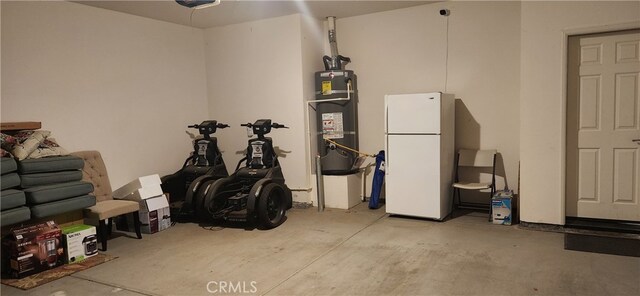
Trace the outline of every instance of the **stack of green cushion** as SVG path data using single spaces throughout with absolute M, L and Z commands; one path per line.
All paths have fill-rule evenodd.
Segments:
M 75 156 L 56 156 L 36 159 L 26 159 L 18 162 L 18 171 L 20 178 L 20 184 L 25 194 L 26 201 L 30 208 L 32 218 L 42 218 L 89 207 L 95 205 L 96 201 L 95 196 L 89 194 L 93 192 L 93 184 L 82 181 L 82 169 L 84 165 L 84 161 L 80 158 Z
M 26 200 L 25 193 L 21 190 L 18 189 L 20 182 L 20 176 L 16 173 L 17 167 L 17 163 L 12 157 L 4 157 L 0 159 L 0 172 L 1 170 L 0 183 L 1 190 L 0 193 L 0 225 L 3 226 L 14 224 L 26 221 L 30 219 L 31 215 L 30 209 L 26 205 Z

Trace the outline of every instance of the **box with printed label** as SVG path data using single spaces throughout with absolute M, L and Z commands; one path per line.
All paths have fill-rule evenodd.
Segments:
M 513 218 L 512 211 L 513 194 L 509 192 L 498 191 L 492 198 L 491 204 L 492 208 L 492 218 L 493 224 L 512 225 Z
M 141 226 L 141 232 L 151 234 L 161 231 L 170 227 L 171 223 L 170 207 L 166 195 L 162 195 L 157 197 L 147 199 L 140 201 L 139 219 Z M 126 230 L 134 232 L 133 215 L 127 215 Z
M 3 254 L 9 263 L 8 269 L 14 277 L 20 278 L 47 270 L 63 264 L 64 250 L 60 242 L 61 238 L 61 231 L 57 224 L 53 221 L 49 221 L 42 223 L 12 229 L 8 235 L 3 240 Z
M 65 262 L 71 264 L 80 262 L 97 254 L 98 250 L 96 230 L 94 226 L 79 224 L 63 227 L 62 230 L 62 239 L 65 250 Z

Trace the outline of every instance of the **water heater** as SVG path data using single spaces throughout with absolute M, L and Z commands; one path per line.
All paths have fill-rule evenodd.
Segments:
M 335 28 L 335 17 L 328 17 L 329 29 L 329 41 L 331 48 L 331 56 L 323 56 L 325 71 L 315 72 L 315 88 L 316 118 L 318 151 L 320 158 L 322 174 L 329 175 L 345 175 L 357 172 L 358 168 L 355 164 L 358 157 L 357 153 L 339 147 L 344 146 L 358 150 L 358 127 L 357 106 L 358 102 L 357 83 L 357 77 L 353 71 L 344 69 L 345 65 L 350 62 L 350 58 L 338 55 Z

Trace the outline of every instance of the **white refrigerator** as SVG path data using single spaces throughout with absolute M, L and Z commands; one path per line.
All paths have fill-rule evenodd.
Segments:
M 385 95 L 385 130 L 386 146 L 385 177 L 386 189 L 385 193 L 387 213 L 401 215 L 442 220 L 450 213 L 450 206 L 452 195 L 451 185 L 453 180 L 455 149 L 454 145 L 455 137 L 455 99 L 453 95 L 435 92 L 431 93 L 392 95 Z

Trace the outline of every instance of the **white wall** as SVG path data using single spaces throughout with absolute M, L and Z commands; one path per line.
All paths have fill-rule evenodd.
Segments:
M 305 100 L 315 100 L 315 72 L 325 69 L 322 62 L 323 50 L 323 42 L 326 38 L 326 30 L 324 26 L 324 22 L 308 16 L 301 16 L 301 31 L 302 35 L 301 39 L 302 45 L 302 66 L 303 96 Z M 307 125 L 306 142 L 308 148 L 306 155 L 308 174 L 310 176 L 309 185 L 311 191 L 307 194 L 308 198 L 305 202 L 310 202 L 317 206 L 317 195 L 315 157 L 318 153 L 317 144 L 317 126 L 315 122 L 316 114 L 313 108 L 316 105 L 306 106 L 307 110 L 305 121 Z
M 448 90 L 461 99 L 457 124 L 457 148 L 497 148 L 503 157 L 501 175 L 506 176 L 510 187 L 517 189 L 517 178 L 519 147 L 519 126 L 518 122 L 519 100 L 520 3 L 483 3 L 434 4 L 337 20 L 338 46 L 341 54 L 351 57 L 354 62 L 346 67 L 357 72 L 360 98 L 360 146 L 363 151 L 374 153 L 384 148 L 383 125 L 383 99 L 385 94 L 444 90 L 447 78 Z M 318 38 L 326 39 L 326 29 L 300 15 L 283 17 L 209 29 L 205 32 L 208 81 L 209 109 L 211 117 L 231 124 L 234 128 L 219 132 L 220 145 L 230 170 L 242 156 L 241 151 L 246 144 L 245 130 L 238 131 L 238 125 L 262 116 L 281 121 L 284 116 L 291 130 L 273 132 L 275 143 L 285 150 L 292 151 L 282 161 L 289 187 L 314 187 L 315 179 L 307 180 L 307 172 L 313 168 L 305 151 L 304 133 L 305 119 L 295 110 L 305 110 L 304 100 L 313 96 L 313 73 L 323 69 L 321 61 L 322 52 Z M 447 19 L 438 15 L 438 9 L 448 7 L 453 11 L 449 19 L 449 60 L 448 79 L 446 74 L 447 36 Z M 310 201 L 316 196 L 312 193 L 307 196 L 298 194 L 297 201 Z M 314 155 L 314 145 L 306 149 Z M 370 192 L 371 174 L 366 187 Z M 498 186 L 502 187 L 504 183 L 500 178 Z
M 565 212 L 564 166 L 565 156 L 565 96 L 566 34 L 595 32 L 628 28 L 629 22 L 634 22 L 633 26 L 640 27 L 640 2 L 635 1 L 623 2 L 562 2 L 558 3 L 522 2 L 522 44 L 520 125 L 521 159 L 521 220 L 529 222 L 559 224 L 564 224 Z
M 506 176 L 509 187 L 517 190 L 519 145 L 520 4 L 516 2 L 454 2 L 432 4 L 336 20 L 339 54 L 351 57 L 352 63 L 346 66 L 358 74 L 360 149 L 366 152 L 375 153 L 384 148 L 384 94 L 392 94 L 437 91 L 446 91 L 455 94 L 459 100 L 456 105 L 456 148 L 497 149 L 502 156 L 499 172 L 501 176 Z M 452 14 L 447 18 L 438 15 L 441 8 L 449 8 Z M 449 32 L 448 59 L 448 76 L 447 71 L 447 19 Z M 372 173 L 367 181 L 367 191 L 370 191 Z M 504 187 L 504 180 L 499 178 L 498 189 Z
M 302 29 L 302 18 L 299 14 L 281 17 L 207 29 L 205 33 L 208 95 L 209 101 L 209 114 L 211 118 L 230 124 L 232 128 L 220 131 L 217 135 L 228 168 L 231 173 L 243 155 L 247 144 L 247 133 L 240 124 L 265 118 L 287 125 L 289 129 L 274 129 L 269 136 L 273 138 L 288 186 L 292 188 L 309 188 L 307 150 L 305 131 L 305 100 L 308 95 L 308 80 L 303 79 L 303 71 L 307 69 L 306 52 L 303 65 L 303 49 L 308 45 L 302 41 L 303 36 L 311 36 L 308 29 Z M 308 202 L 309 197 L 308 191 L 294 192 L 294 200 Z
M 206 82 L 205 77 L 203 35 L 202 30 L 139 17 L 68 2 L 10 2 L 2 1 L 2 75 L 1 110 L 2 121 L 42 121 L 43 129 L 50 130 L 62 146 L 71 151 L 90 149 L 98 150 L 103 154 L 113 187 L 117 188 L 135 177 L 155 173 L 166 174 L 179 169 L 190 150 L 190 139 L 185 133 L 187 123 L 195 123 L 207 118 Z
M 2 6 L 0 2 L 0 30 L 1 32 L 2 22 Z M 0 106 L 1 104 L 2 98 L 1 100 L 2 85 L 1 80 L 2 82 L 1 76 L 2 78 L 1 72 L 0 70 Z M 1 55 L 2 49 L 1 51 L 2 46 L 1 48 L 2 41 L 1 43 L 1 37 L 0 40 L 0 69 L 2 69 L 1 64 L 2 64 L 1 61 L 2 60 Z M 2 34 L 0 32 L 0 38 Z M 0 116 L 0 121 L 1 119 L 1 114 Z

